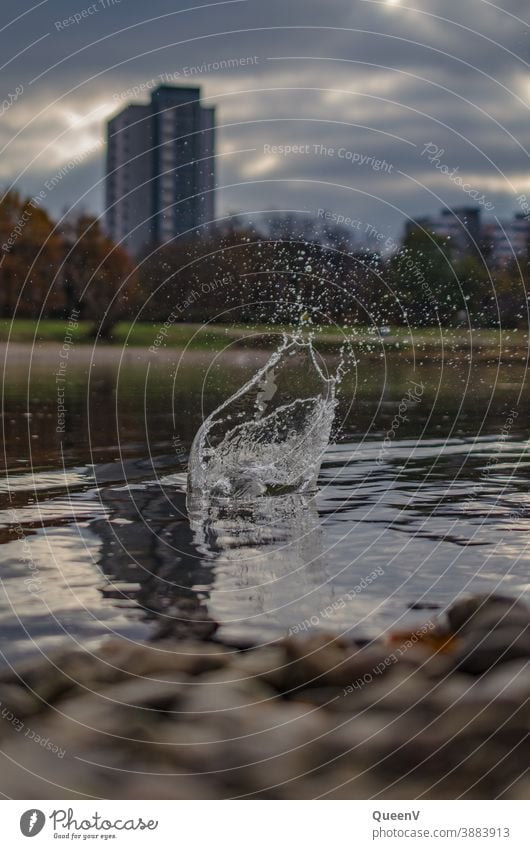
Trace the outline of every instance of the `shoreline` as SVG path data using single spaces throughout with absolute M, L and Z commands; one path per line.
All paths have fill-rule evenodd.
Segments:
M 92 351 L 97 359 L 103 358 L 109 362 L 121 356 L 154 362 L 161 360 L 174 360 L 175 356 L 194 357 L 201 363 L 218 353 L 235 357 L 253 355 L 260 359 L 276 348 L 282 331 L 265 328 L 250 330 L 246 328 L 215 326 L 205 329 L 198 325 L 178 325 L 154 348 L 154 342 L 159 337 L 161 324 L 138 327 L 132 334 L 119 325 L 113 342 L 91 338 L 83 328 L 68 337 L 68 358 L 84 361 Z M 480 362 L 514 362 L 525 363 L 530 360 L 530 346 L 528 335 L 522 331 L 505 331 L 500 338 L 497 331 L 479 329 L 471 333 L 446 328 L 441 334 L 424 329 L 408 332 L 402 327 L 398 333 L 378 337 L 369 333 L 344 334 L 316 333 L 314 340 L 315 349 L 325 356 L 338 356 L 346 338 L 353 352 L 365 359 L 378 359 L 382 356 L 412 362 L 421 357 L 433 362 L 444 362 L 451 358 Z M 65 343 L 65 324 L 55 322 L 48 328 L 43 322 L 37 340 L 27 327 L 24 332 L 16 331 L 9 341 L 0 333 L 0 357 L 5 361 L 27 359 L 29 354 L 50 360 L 56 359 Z

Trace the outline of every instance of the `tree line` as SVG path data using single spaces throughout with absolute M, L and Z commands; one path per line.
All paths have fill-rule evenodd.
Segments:
M 36 319 L 63 317 L 76 310 L 80 319 L 94 322 L 94 335 L 111 338 L 113 325 L 120 320 L 163 322 L 171 315 L 172 321 L 208 322 L 287 323 L 308 312 L 314 322 L 343 324 L 424 326 L 466 324 L 482 327 L 527 325 L 528 256 L 504 268 L 490 268 L 487 246 L 482 253 L 454 257 L 449 242 L 418 229 L 411 231 L 391 255 L 382 255 L 376 250 L 354 244 L 347 228 L 274 213 L 258 225 L 233 217 L 227 223 L 160 246 L 153 246 L 135 259 L 108 237 L 98 217 L 83 212 L 55 222 L 46 210 L 14 191 L 6 191 L 0 203 L 0 316 L 6 320 L 16 317 Z

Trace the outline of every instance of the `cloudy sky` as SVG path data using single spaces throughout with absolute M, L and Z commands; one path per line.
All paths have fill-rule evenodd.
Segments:
M 444 204 L 462 206 L 481 196 L 490 216 L 509 217 L 518 206 L 517 195 L 530 192 L 530 11 L 527 0 L 507 0 L 501 7 L 487 0 L 233 0 L 210 3 L 187 0 L 42 0 L 2 0 L 0 15 L 1 98 L 0 111 L 0 183 L 35 195 L 73 158 L 81 160 L 46 196 L 45 202 L 54 215 L 75 204 L 102 213 L 105 120 L 131 98 L 130 89 L 144 86 L 143 100 L 159 78 L 201 86 L 205 100 L 217 106 L 218 216 L 241 210 L 296 209 L 314 217 L 320 208 L 363 222 L 363 229 L 398 235 L 405 220 L 435 211 Z M 300 146 L 286 155 L 280 146 Z M 66 20 L 77 14 L 80 22 Z

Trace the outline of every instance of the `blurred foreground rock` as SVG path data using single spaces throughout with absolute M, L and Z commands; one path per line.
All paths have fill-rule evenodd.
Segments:
M 10 798 L 312 798 L 530 798 L 530 780 L 527 775 L 528 736 L 530 732 L 530 610 L 520 602 L 501 597 L 476 597 L 458 601 L 445 615 L 413 631 L 362 647 L 328 634 L 292 637 L 262 648 L 236 652 L 210 642 L 162 640 L 154 645 L 136 645 L 124 640 L 111 640 L 96 653 L 75 651 L 36 660 L 0 674 L 0 748 L 4 754 L 0 791 Z

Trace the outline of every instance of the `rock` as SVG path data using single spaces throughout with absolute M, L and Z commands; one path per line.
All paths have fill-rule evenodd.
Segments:
M 400 665 L 411 667 L 421 670 L 424 676 L 428 678 L 441 678 L 448 674 L 453 665 L 452 655 L 447 652 L 433 650 L 425 644 L 417 644 L 406 650 L 400 655 L 399 650 L 395 649 L 393 653 L 397 658 Z
M 500 595 L 477 595 L 472 597 L 461 599 L 454 603 L 448 610 L 446 614 L 451 632 L 463 635 L 476 628 L 492 628 L 498 625 L 517 625 L 530 623 L 530 610 L 524 602 Z
M 171 640 L 158 642 L 154 645 L 132 644 L 126 640 L 114 639 L 107 642 L 98 653 L 100 661 L 115 669 L 115 674 L 122 677 L 126 674 L 156 677 L 158 673 L 179 671 L 187 675 L 194 675 L 221 668 L 229 663 L 232 654 L 215 643 L 195 642 L 177 643 Z
M 530 627 L 526 606 L 501 598 L 487 605 L 475 598 L 451 607 L 453 623 L 460 623 L 462 639 L 454 639 L 448 652 L 436 651 L 437 640 L 402 643 L 399 633 L 391 644 L 377 643 L 361 648 L 342 638 L 324 634 L 297 637 L 244 652 L 194 640 L 166 640 L 151 646 L 113 639 L 96 652 L 64 652 L 44 661 L 33 659 L 18 670 L 0 674 L 0 699 L 7 715 L 0 725 L 1 747 L 8 765 L 0 774 L 0 792 L 12 798 L 230 799 L 378 798 L 382 799 L 527 798 L 530 784 L 523 772 L 530 732 Z M 25 714 L 24 725 L 33 732 L 27 737 L 8 722 L 12 713 Z M 62 747 L 61 759 L 35 742 L 35 734 Z
M 408 609 L 413 610 L 435 610 L 440 609 L 441 605 L 440 604 L 425 602 L 412 602 L 407 605 Z
M 168 775 L 149 776 L 148 782 L 142 774 L 127 776 L 127 799 L 180 800 L 215 800 L 223 797 L 221 788 L 205 776 L 175 776 L 168 771 Z M 119 799 L 119 793 L 114 789 L 112 798 Z
M 183 685 L 180 680 L 176 682 L 154 683 L 144 681 L 120 683 L 106 688 L 101 694 L 77 695 L 61 702 L 61 715 L 55 724 L 55 734 L 68 741 L 67 748 L 76 755 L 78 747 L 90 749 L 88 741 L 92 738 L 100 746 L 102 736 L 108 735 L 108 746 L 123 746 L 141 743 L 155 743 L 160 737 L 160 725 L 165 722 L 171 722 L 177 714 L 182 696 Z
M 23 687 L 41 702 L 41 708 L 47 704 L 55 701 L 69 691 L 75 688 L 80 680 L 87 682 L 94 680 L 94 671 L 99 665 L 97 658 L 85 651 L 63 651 L 40 658 L 33 658 L 19 666 L 15 672 L 11 670 L 3 670 L 0 678 L 0 682 L 18 684 Z M 112 678 L 113 673 L 109 673 L 108 679 Z
M 357 693 L 346 693 L 344 697 L 330 703 L 328 709 L 352 715 L 359 714 L 374 709 L 381 713 L 399 713 L 403 710 L 407 710 L 411 705 L 411 699 L 418 701 L 425 695 L 425 679 L 421 675 L 422 685 L 418 688 L 418 676 L 409 669 L 397 668 L 391 671 Z
M 181 707 L 182 711 L 193 715 L 200 714 L 207 716 L 214 713 L 222 720 L 230 719 L 231 713 L 245 707 L 251 707 L 272 701 L 279 698 L 276 692 L 264 682 L 254 678 L 238 679 L 230 668 L 220 670 L 203 675 L 200 679 L 188 688 L 184 696 Z
M 530 698 L 530 661 L 522 660 L 512 660 L 498 666 L 483 677 L 471 679 L 471 683 L 463 697 L 464 701 L 486 704 L 493 701 L 505 701 L 513 703 L 523 703 Z
M 265 647 L 258 650 L 245 651 L 235 656 L 230 665 L 230 671 L 234 676 L 243 678 L 256 677 L 278 690 L 280 690 L 285 681 L 288 674 L 287 665 L 288 661 L 283 647 L 278 645 Z
M 321 773 L 327 766 L 329 761 L 338 751 L 330 747 L 327 737 L 329 722 L 321 711 L 310 709 L 298 704 L 280 702 L 275 714 L 262 708 L 241 721 L 241 734 L 229 744 L 233 761 L 238 770 L 229 777 L 239 793 L 257 796 L 264 794 L 266 798 L 290 798 L 294 785 L 304 782 L 308 774 L 315 770 Z
M 14 716 L 20 720 L 24 719 L 39 712 L 41 708 L 41 701 L 23 687 L 12 684 L 0 684 L 0 709 L 5 720 L 4 711 L 12 712 Z M 0 734 L 2 731 L 2 724 L 0 721 Z
M 392 651 L 381 644 L 359 649 L 344 640 L 328 634 L 319 634 L 305 639 L 292 637 L 285 640 L 284 645 L 287 659 L 283 689 L 284 694 L 294 693 L 298 688 L 335 686 L 354 689 L 359 682 L 361 687 L 370 682 L 376 676 L 384 673 L 394 662 L 390 656 Z
M 297 691 L 291 696 L 291 701 L 325 708 L 329 710 L 347 711 L 351 710 L 353 700 L 357 700 L 357 693 L 345 695 L 342 691 L 338 691 L 336 687 L 312 687 L 310 688 Z
M 522 627 L 497 627 L 490 631 L 471 631 L 463 642 L 455 657 L 455 668 L 473 675 L 481 674 L 501 663 L 523 658 L 530 658 L 530 624 Z

